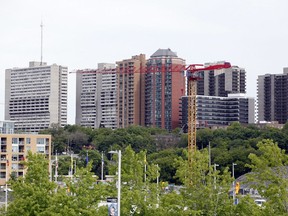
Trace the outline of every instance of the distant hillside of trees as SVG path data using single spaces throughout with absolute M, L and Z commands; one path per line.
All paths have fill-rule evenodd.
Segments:
M 160 180 L 167 181 L 171 183 L 178 183 L 179 179 L 175 178 L 176 169 L 174 163 L 174 159 L 181 157 L 187 159 L 183 151 L 187 146 L 187 134 L 180 134 L 178 128 L 171 133 L 158 128 L 150 128 L 138 126 L 131 126 L 127 128 L 114 130 L 106 128 L 93 129 L 74 125 L 68 125 L 62 129 L 56 125 L 46 130 L 41 131 L 42 134 L 52 134 L 52 149 L 53 153 L 72 152 L 80 155 L 78 165 L 84 165 L 87 152 L 89 152 L 89 158 L 93 160 L 92 171 L 100 176 L 101 158 L 102 151 L 105 156 L 104 160 L 106 161 L 110 158 L 108 151 L 113 150 L 124 149 L 129 146 L 137 153 L 141 151 L 145 151 L 147 155 L 147 160 L 159 165 L 161 171 L 160 176 Z M 269 139 L 278 144 L 279 148 L 288 151 L 288 123 L 281 129 L 274 128 L 270 127 L 260 128 L 254 125 L 243 126 L 238 123 L 234 123 L 226 129 L 201 129 L 197 131 L 197 147 L 199 150 L 208 148 L 210 142 L 211 156 L 211 163 L 220 165 L 216 168 L 223 172 L 226 167 L 231 168 L 232 163 L 236 163 L 235 170 L 235 176 L 237 177 L 250 171 L 250 168 L 244 165 L 252 163 L 248 157 L 250 153 L 260 155 L 257 143 L 264 139 Z M 63 173 L 67 172 L 69 165 L 69 159 L 63 159 Z M 104 171 L 108 174 L 108 169 Z

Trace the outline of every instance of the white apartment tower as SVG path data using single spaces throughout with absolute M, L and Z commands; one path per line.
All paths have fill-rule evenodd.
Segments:
M 203 79 L 198 80 L 197 85 L 197 95 L 215 96 L 226 97 L 230 94 L 240 94 L 238 93 L 245 94 L 246 92 L 246 72 L 244 68 L 241 68 L 237 66 L 232 66 L 231 68 L 227 68 L 216 70 L 207 70 L 202 72 L 203 76 Z M 205 66 L 207 66 L 215 64 L 215 63 L 205 63 Z M 218 62 L 216 63 L 221 63 L 222 62 Z
M 117 128 L 117 75 L 116 73 L 115 64 L 105 63 L 98 63 L 98 70 L 93 69 L 81 70 L 77 71 L 76 76 L 76 124 L 83 126 L 94 128 L 104 127 L 113 129 Z
M 63 126 L 67 124 L 67 90 L 68 68 L 66 67 L 54 64 L 52 65 L 47 65 L 47 63 L 34 62 L 30 62 L 28 68 L 20 68 L 6 69 L 5 86 L 5 119 L 10 120 L 15 122 L 15 131 L 32 132 L 38 132 L 39 130 L 46 129 L 52 124 L 56 124 Z

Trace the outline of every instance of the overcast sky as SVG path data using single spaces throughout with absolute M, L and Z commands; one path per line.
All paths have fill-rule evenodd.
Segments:
M 233 65 L 245 68 L 247 72 L 247 95 L 256 98 L 257 76 L 268 73 L 282 73 L 284 67 L 288 66 L 287 52 L 288 48 L 288 33 L 287 22 L 288 0 L 282 0 L 165 0 L 16 0 L 0 0 L 0 120 L 4 120 L 4 111 L 3 107 L 5 88 L 5 69 L 15 67 L 27 67 L 30 61 L 40 61 L 41 34 L 40 25 L 42 19 L 44 27 L 43 60 L 49 64 L 57 63 L 68 67 L 69 71 L 87 68 L 96 68 L 98 63 L 105 62 L 112 63 L 142 53 L 149 57 L 159 48 L 169 48 L 177 53 L 179 57 L 185 59 L 187 64 L 221 61 L 229 61 Z M 68 123 L 75 124 L 75 74 L 69 75 Z

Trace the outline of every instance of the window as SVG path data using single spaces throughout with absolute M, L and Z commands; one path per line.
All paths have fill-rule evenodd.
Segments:
M 18 161 L 18 155 L 12 155 L 12 161 Z
M 18 144 L 18 138 L 12 138 L 12 144 Z
M 40 153 L 45 153 L 45 147 L 43 146 L 37 146 L 37 152 Z
M 12 152 L 19 152 L 19 146 L 17 144 L 16 146 L 12 146 Z
M 31 151 L 31 146 L 26 146 L 26 152 Z
M 43 138 L 37 138 L 37 144 L 44 145 L 45 143 L 45 139 Z
M 0 172 L 0 178 L 3 178 L 1 179 L 6 178 L 6 172 Z
M 16 164 L 12 163 L 12 169 L 14 170 L 18 170 L 18 164 Z
M 26 144 L 31 144 L 31 138 L 26 138 Z

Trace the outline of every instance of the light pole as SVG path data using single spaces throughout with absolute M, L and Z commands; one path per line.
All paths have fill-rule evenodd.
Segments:
M 233 204 L 235 204 L 235 181 L 234 170 L 234 166 L 238 165 L 236 163 L 232 163 L 232 171 L 233 183 L 233 187 L 232 185 L 233 189 L 232 187 L 233 197 Z
M 103 152 L 102 150 L 101 161 L 101 179 L 103 182 L 104 165 L 104 157 Z
M 57 180 L 58 176 L 58 162 L 57 151 L 56 149 L 55 162 L 55 176 L 54 176 L 56 184 L 57 184 L 58 178 Z
M 120 203 L 121 195 L 121 150 L 117 150 L 119 151 L 110 151 L 107 153 L 114 154 L 118 154 L 118 194 L 117 198 L 118 206 L 118 216 L 120 216 L 120 205 L 121 201 Z
M 5 190 L 6 188 L 5 195 L 5 212 L 7 212 L 8 202 L 8 188 L 7 184 L 8 180 L 8 172 L 9 160 L 7 160 L 6 165 L 6 170 L 5 181 L 6 179 L 5 184 Z
M 216 168 L 220 165 L 215 163 L 214 166 L 214 176 L 215 174 L 214 179 L 214 189 L 216 189 Z

